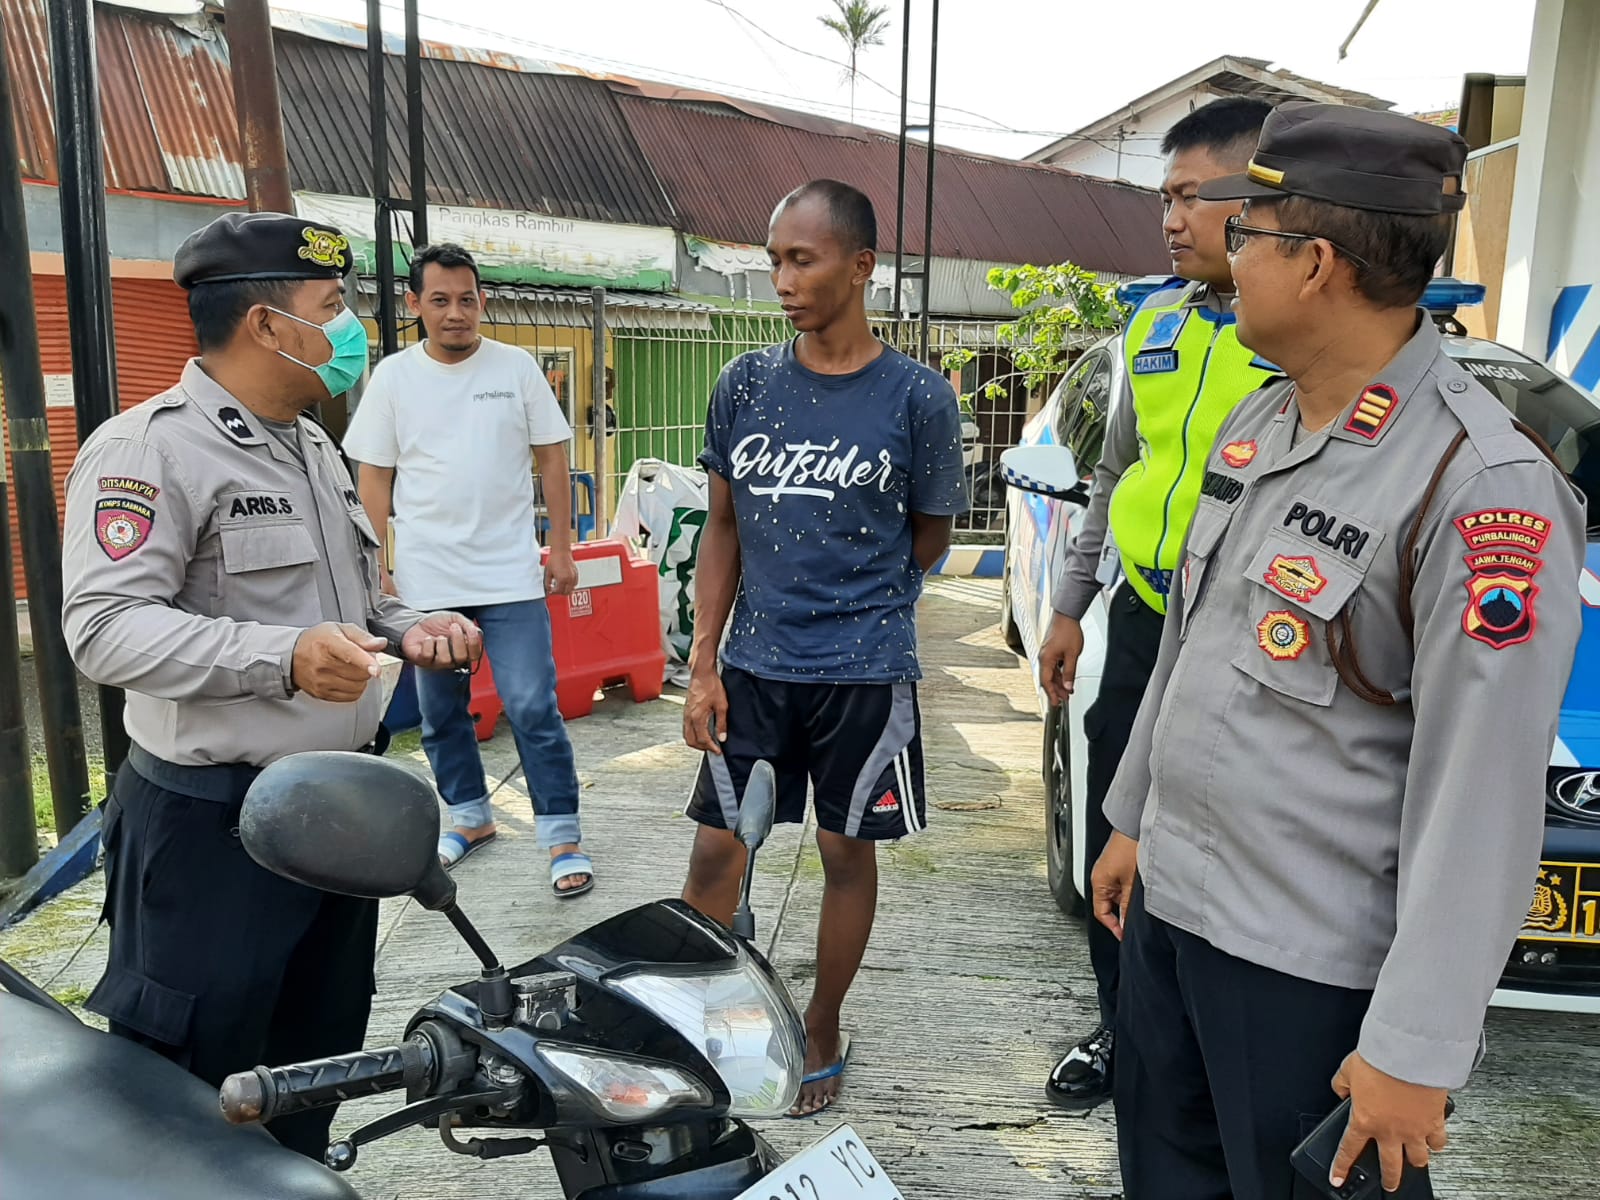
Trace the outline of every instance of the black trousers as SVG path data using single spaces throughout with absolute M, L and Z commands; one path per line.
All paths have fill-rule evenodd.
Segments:
M 1104 667 L 1098 696 L 1083 717 L 1088 746 L 1084 877 L 1087 882 L 1113 831 L 1102 807 L 1129 741 L 1133 725 L 1157 659 L 1164 617 L 1148 606 L 1132 588 L 1124 583 L 1111 596 Z M 1087 918 L 1088 951 L 1095 978 L 1102 1023 L 1114 1023 L 1117 1002 L 1120 944 L 1114 934 L 1094 918 L 1091 901 Z
M 112 1032 L 150 1047 L 214 1086 L 234 1072 L 357 1050 L 363 1044 L 374 988 L 377 902 L 322 893 L 275 876 L 251 860 L 238 837 L 239 809 L 253 771 L 223 767 L 225 785 L 211 800 L 158 786 L 125 763 L 105 803 L 102 829 L 107 887 L 104 914 L 112 927 L 107 968 L 87 1006 L 109 1019 Z M 321 1161 L 335 1109 L 327 1108 L 281 1118 L 267 1126 L 281 1144 Z
M 1372 994 L 1299 979 L 1225 954 L 1200 938 L 1153 918 L 1145 911 L 1143 886 L 1136 887 L 1123 940 L 1114 1086 L 1120 1161 L 1126 1200 L 1300 1200 L 1318 1194 L 1297 1181 L 1289 1160 L 1292 1151 L 1339 1103 L 1329 1084 L 1343 1060 L 1355 1047 Z

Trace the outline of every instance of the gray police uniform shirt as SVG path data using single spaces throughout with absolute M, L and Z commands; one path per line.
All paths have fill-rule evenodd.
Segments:
M 297 421 L 302 457 L 191 360 L 176 387 L 108 421 L 85 442 L 68 477 L 63 561 L 65 633 L 77 667 L 92 681 L 127 689 L 125 720 L 130 739 L 158 758 L 184 765 L 243 764 L 262 766 L 293 752 L 360 749 L 374 738 L 382 715 L 382 685 L 375 679 L 357 703 L 328 703 L 291 688 L 292 651 L 302 630 L 327 620 L 357 624 L 395 643 L 424 615 L 379 592 L 376 537 L 332 440 L 309 419 Z
M 1252 446 L 1250 461 L 1232 467 L 1214 449 L 1169 605 L 1159 659 L 1104 811 L 1116 829 L 1137 840 L 1147 911 L 1232 955 L 1302 979 L 1374 992 L 1357 1048 L 1377 1068 L 1404 1081 L 1445 1088 L 1463 1085 L 1478 1057 L 1484 1011 L 1531 899 L 1541 844 L 1545 773 L 1579 633 L 1579 581 L 1584 532 L 1583 501 L 1532 441 L 1514 428 L 1504 407 L 1443 355 L 1438 332 L 1424 315 L 1418 333 L 1333 424 L 1293 444 L 1300 417 L 1289 381 L 1276 381 L 1246 398 L 1225 423 L 1215 445 Z M 1442 475 L 1415 540 L 1408 634 L 1401 593 L 1401 554 L 1436 466 L 1462 429 L 1466 437 Z M 1330 635 L 1361 683 L 1394 699 L 1375 704 L 1342 679 L 1331 653 Z

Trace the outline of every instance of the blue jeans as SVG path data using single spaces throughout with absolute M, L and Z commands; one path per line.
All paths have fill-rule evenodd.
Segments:
M 481 627 L 486 653 L 491 659 L 496 688 L 514 736 L 536 816 L 537 845 L 547 847 L 580 842 L 579 789 L 572 747 L 557 702 L 550 616 L 544 599 L 458 609 Z M 479 828 L 492 820 L 488 788 L 469 707 L 470 679 L 466 671 L 416 671 L 424 750 L 455 826 Z

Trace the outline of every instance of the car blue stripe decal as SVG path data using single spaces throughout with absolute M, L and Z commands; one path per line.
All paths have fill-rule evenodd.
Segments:
M 1600 544 L 1590 543 L 1586 549 L 1584 595 L 1581 606 L 1582 626 L 1573 668 L 1561 707 L 1559 737 L 1580 765 L 1600 770 Z
M 1553 358 L 1559 345 L 1576 320 L 1579 312 L 1588 296 L 1592 285 L 1585 284 L 1565 287 L 1559 293 L 1556 301 L 1552 308 L 1546 359 Z

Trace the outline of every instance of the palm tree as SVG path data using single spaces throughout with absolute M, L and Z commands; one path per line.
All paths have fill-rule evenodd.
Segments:
M 888 25 L 888 7 L 884 5 L 872 5 L 863 0 L 833 0 L 839 16 L 823 16 L 818 19 L 846 43 L 849 53 L 848 77 L 850 82 L 850 110 L 853 123 L 858 52 L 864 47 L 883 45 Z

